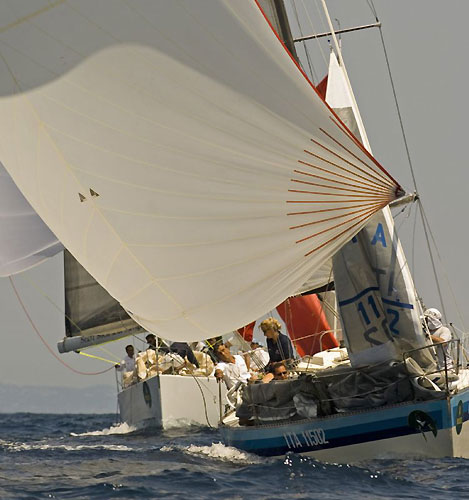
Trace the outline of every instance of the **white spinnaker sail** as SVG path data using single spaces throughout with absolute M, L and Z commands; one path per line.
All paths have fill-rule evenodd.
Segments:
M 0 7 L 0 159 L 33 207 L 75 257 L 142 326 L 172 340 L 205 338 L 245 325 L 295 293 L 311 274 L 366 223 L 370 216 L 396 197 L 399 187 L 345 129 L 318 96 L 273 33 L 256 2 L 223 0 L 149 2 L 69 0 L 53 2 L 1 2 Z
M 4 277 L 24 271 L 46 260 L 62 250 L 62 246 L 55 236 L 40 218 L 18 189 L 8 173 L 0 162 L 0 276 Z

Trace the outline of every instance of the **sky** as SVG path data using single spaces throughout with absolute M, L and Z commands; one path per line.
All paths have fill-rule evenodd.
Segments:
M 445 304 L 447 319 L 463 330 L 469 319 L 466 309 L 468 274 L 466 258 L 468 244 L 466 191 L 469 178 L 466 156 L 467 138 L 467 56 L 466 21 L 469 16 L 469 2 L 465 0 L 392 0 L 374 0 L 382 28 L 420 196 L 444 267 L 439 266 L 439 282 L 447 300 Z M 378 30 L 374 28 L 342 36 L 343 55 L 374 155 L 407 191 L 414 191 Z M 3 277 L 0 281 L 0 315 L 2 319 L 2 347 L 0 351 L 0 384 L 82 387 L 99 384 L 108 384 L 111 390 L 115 390 L 114 369 L 103 375 L 80 375 L 61 364 L 45 346 L 27 319 L 8 279 Z M 12 279 L 35 326 L 53 352 L 57 355 L 56 344 L 64 335 L 62 277 L 62 259 L 60 255 L 43 264 Z M 416 207 L 409 207 L 395 219 L 418 290 L 427 307 L 441 307 L 420 221 L 415 225 Z M 332 19 L 338 19 L 342 28 L 375 22 L 366 0 L 330 0 L 328 4 Z M 70 353 L 59 357 L 76 370 L 92 373 L 112 365 Z M 316 74 L 324 76 L 328 54 L 327 41 L 322 41 L 323 58 L 315 42 L 309 42 Z M 106 351 L 95 350 L 95 354 L 114 361 L 122 358 L 127 340 L 106 346 Z M 312 0 L 311 15 L 316 33 L 328 30 L 317 18 L 316 0 Z M 307 18 L 303 16 L 303 33 L 313 32 Z M 452 297 L 447 282 L 451 285 L 456 301 Z M 300 15 L 302 1 L 296 0 Z

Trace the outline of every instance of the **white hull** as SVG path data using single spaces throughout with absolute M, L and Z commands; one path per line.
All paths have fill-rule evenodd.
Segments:
M 340 450 L 334 449 L 321 450 L 307 453 L 305 455 L 311 456 L 321 461 L 333 463 L 351 463 L 370 460 L 403 458 L 413 459 L 455 457 L 460 457 L 467 456 L 467 453 L 455 452 L 455 448 L 464 448 L 468 449 L 469 441 L 469 432 L 467 431 L 462 435 L 456 436 L 456 432 L 449 430 L 439 431 L 437 438 L 427 432 L 424 439 L 423 434 L 408 436 L 404 436 L 347 446 L 341 447 Z
M 188 425 L 195 424 L 215 427 L 218 423 L 220 414 L 219 405 L 219 385 L 214 377 L 198 377 L 175 375 L 159 375 L 135 384 L 119 392 L 118 399 L 121 421 L 138 428 L 155 427 L 163 428 L 178 425 Z M 227 391 L 222 383 L 222 402 Z

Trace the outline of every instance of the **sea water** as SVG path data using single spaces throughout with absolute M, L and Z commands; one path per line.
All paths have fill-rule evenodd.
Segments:
M 258 457 L 223 445 L 217 430 L 205 427 L 182 427 L 139 434 L 126 424 L 115 424 L 115 415 L 0 414 L 0 499 L 40 499 L 44 498 L 67 499 L 217 499 L 281 500 L 296 499 L 414 499 L 469 498 L 469 461 L 462 459 L 416 460 L 380 460 L 357 465 L 329 464 L 293 454 L 275 458 Z

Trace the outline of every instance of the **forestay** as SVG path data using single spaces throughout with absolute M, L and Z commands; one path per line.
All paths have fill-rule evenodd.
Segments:
M 53 2 L 1 2 L 0 7 L 0 159 L 35 210 L 76 258 L 142 326 L 172 340 L 206 338 L 247 324 L 295 293 L 310 276 L 366 223 L 369 217 L 401 193 L 397 184 L 350 134 L 320 98 L 279 41 L 256 2 L 227 0 L 136 2 L 61 0 Z

